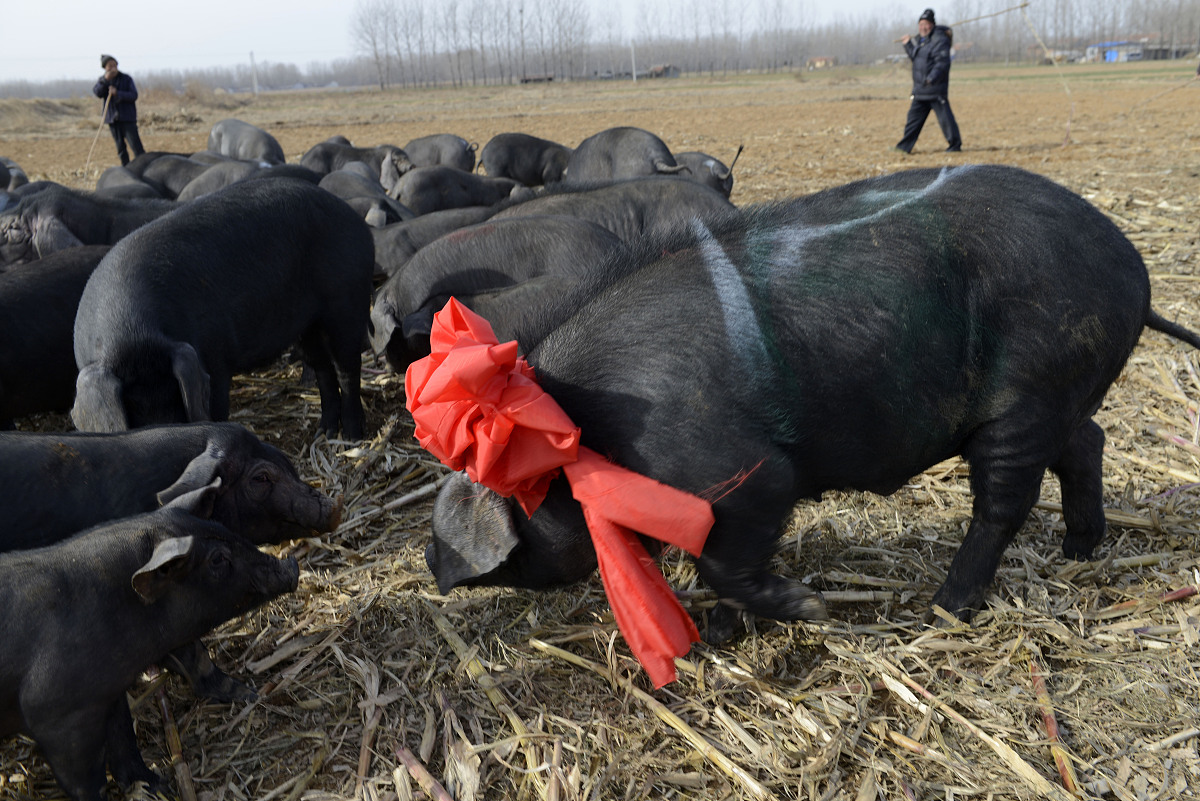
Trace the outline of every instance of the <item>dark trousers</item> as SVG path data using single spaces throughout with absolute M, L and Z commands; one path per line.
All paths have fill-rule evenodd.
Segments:
M 961 148 L 961 140 L 957 124 L 947 98 L 943 97 L 927 98 L 918 98 L 914 97 L 910 106 L 902 140 L 895 146 L 901 150 L 911 153 L 931 109 L 935 113 L 943 134 L 951 149 Z
M 127 165 L 130 160 L 129 149 L 135 158 L 145 152 L 140 139 L 136 121 L 122 121 L 118 120 L 109 124 L 111 134 L 116 144 L 118 154 L 122 166 Z

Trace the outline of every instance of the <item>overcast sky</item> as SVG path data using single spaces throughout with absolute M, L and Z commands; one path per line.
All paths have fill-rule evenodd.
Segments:
M 122 69 L 135 76 L 146 71 L 228 66 L 248 62 L 251 50 L 258 62 L 292 63 L 304 70 L 311 62 L 327 62 L 356 55 L 349 30 L 355 2 L 344 0 L 207 0 L 185 4 L 162 0 L 114 0 L 110 2 L 71 0 L 1 0 L 4 42 L 0 49 L 0 82 L 19 80 L 39 81 L 60 79 L 93 80 L 101 74 L 99 55 L 106 52 L 117 57 Z M 895 0 L 790 0 L 792 7 L 804 8 L 804 18 L 816 23 L 891 13 L 912 6 L 914 21 L 924 2 L 905 3 Z M 635 9 L 667 0 L 618 0 L 628 32 Z M 593 9 L 611 5 L 613 0 L 590 0 Z

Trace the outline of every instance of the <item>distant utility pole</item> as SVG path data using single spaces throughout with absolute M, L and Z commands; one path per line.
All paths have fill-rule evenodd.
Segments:
M 631 54 L 631 68 L 633 83 L 636 83 L 637 77 L 636 72 L 636 57 L 634 40 L 631 38 L 630 44 Z
M 519 7 L 519 25 L 521 45 L 521 61 L 522 83 L 524 83 L 527 77 L 526 68 L 526 47 L 525 38 L 524 15 L 524 7 L 523 4 Z
M 256 65 L 254 57 L 253 51 L 250 51 L 250 58 L 252 73 L 252 80 L 253 94 L 257 97 L 259 93 Z

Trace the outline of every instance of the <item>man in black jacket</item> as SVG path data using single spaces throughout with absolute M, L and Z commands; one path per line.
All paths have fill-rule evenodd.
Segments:
M 117 147 L 118 155 L 123 166 L 130 161 L 129 149 L 133 150 L 133 158 L 145 152 L 138 133 L 137 122 L 136 101 L 138 97 L 138 92 L 132 77 L 118 70 L 118 63 L 114 56 L 103 54 L 101 58 L 101 64 L 105 71 L 93 88 L 94 95 L 106 99 L 104 122 L 108 123 L 112 135 Z
M 952 31 L 949 27 L 936 25 L 933 9 L 926 9 L 920 16 L 918 22 L 919 35 L 914 39 L 906 34 L 901 40 L 912 63 L 913 84 L 912 98 L 903 136 L 894 148 L 905 153 L 910 153 L 931 110 L 935 112 L 942 131 L 949 145 L 946 151 L 955 152 L 961 151 L 961 140 L 958 127 L 947 98 L 951 58 Z

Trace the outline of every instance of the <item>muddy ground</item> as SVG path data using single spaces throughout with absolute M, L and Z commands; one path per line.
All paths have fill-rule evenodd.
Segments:
M 1199 608 L 1195 596 L 1160 604 L 1163 593 L 1200 584 L 1196 353 L 1158 334 L 1146 334 L 1097 418 L 1108 434 L 1104 495 L 1115 524 L 1097 565 L 1067 563 L 1056 548 L 1062 532 L 1054 481 L 1003 565 L 986 610 L 971 628 L 928 630 L 920 622 L 971 514 L 964 467 L 954 462 L 925 473 L 889 499 L 849 492 L 800 506 L 783 540 L 779 568 L 830 594 L 835 622 L 825 625 L 756 623 L 752 634 L 724 647 L 695 646 L 677 683 L 652 693 L 616 632 L 598 581 L 546 594 L 475 589 L 440 597 L 423 564 L 429 513 L 426 491 L 443 471 L 412 444 L 400 378 L 368 364 L 363 373 L 372 440 L 362 443 L 312 441 L 317 397 L 289 363 L 236 381 L 232 417 L 288 450 L 306 477 L 347 498 L 347 520 L 338 533 L 278 548 L 302 560 L 301 590 L 209 637 L 218 664 L 253 681 L 262 699 L 251 705 L 202 705 L 173 677 L 133 688 L 144 755 L 179 789 L 155 692 L 163 686 L 183 743 L 182 761 L 201 799 L 406 798 L 424 793 L 401 766 L 398 749 L 410 750 L 458 798 L 1036 798 L 1051 794 L 1038 780 L 1062 786 L 1030 669 L 1040 666 L 1062 729 L 1058 742 L 1087 797 L 1198 798 Z M 271 131 L 292 161 L 333 133 L 367 146 L 448 131 L 482 144 L 498 132 L 521 131 L 572 145 L 606 126 L 634 125 L 656 132 L 675 150 L 702 150 L 728 161 L 743 144 L 732 200 L 739 205 L 773 200 L 911 167 L 990 162 L 1022 166 L 1065 184 L 1105 211 L 1142 250 L 1159 312 L 1199 330 L 1200 86 L 1191 63 L 1049 68 L 955 67 L 951 100 L 963 134 L 963 153 L 948 154 L 932 117 L 913 155 L 894 154 L 908 104 L 906 70 L 892 66 L 790 75 L 386 92 L 290 92 L 251 99 L 194 91 L 183 99 L 152 91 L 140 102 L 142 140 L 150 150 L 202 150 L 213 122 L 232 115 Z M 106 129 L 91 154 L 100 103 L 0 100 L 0 150 L 38 178 L 87 189 L 116 158 Z M 0 800 L 61 796 L 29 741 L 14 737 L 0 744 Z M 668 578 L 698 614 L 711 603 L 686 559 L 666 560 Z M 603 676 L 545 649 L 549 642 L 591 662 Z M 65 418 L 47 416 L 21 421 L 21 427 L 58 428 Z

